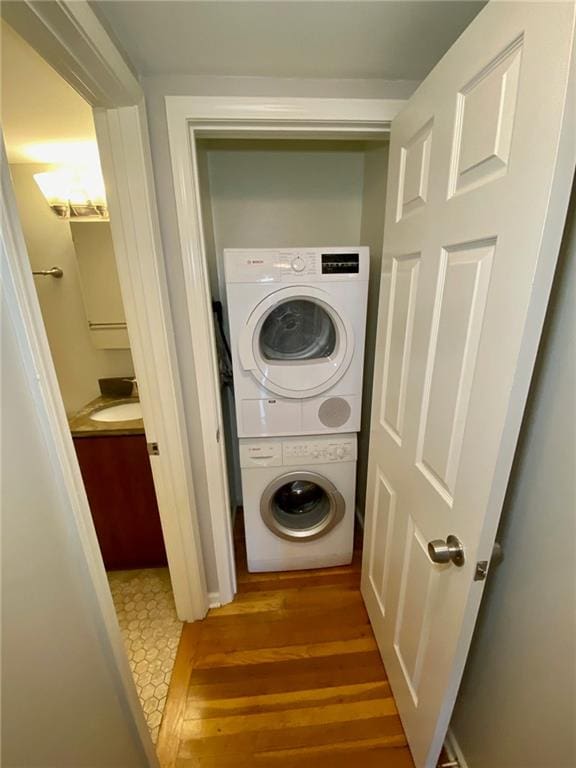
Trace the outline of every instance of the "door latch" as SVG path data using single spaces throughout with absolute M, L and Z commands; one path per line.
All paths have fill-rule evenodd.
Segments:
M 474 577 L 474 581 L 481 581 L 485 579 L 487 575 L 488 569 L 488 561 L 484 560 L 485 561 L 477 561 L 476 565 Z
M 157 442 L 151 442 L 147 443 L 147 450 L 149 455 L 158 455 L 160 454 L 159 447 Z

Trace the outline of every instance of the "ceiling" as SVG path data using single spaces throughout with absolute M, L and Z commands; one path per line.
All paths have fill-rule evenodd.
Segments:
M 96 0 L 91 4 L 141 75 L 175 74 L 309 78 L 351 78 L 419 81 L 423 79 L 485 3 L 471 0 L 370 0 Z M 96 143 L 90 106 L 6 23 L 1 21 L 2 122 L 9 162 L 39 162 L 41 157 L 30 150 L 32 145 L 77 142 L 79 151 L 83 151 L 82 142 Z
M 95 134 L 91 108 L 30 46 L 2 20 L 1 25 L 1 67 L 2 125 L 9 163 L 34 162 L 62 162 L 57 152 L 47 152 L 47 148 L 37 146 L 49 144 L 57 151 L 56 144 L 81 143 L 83 153 L 88 143 L 95 144 Z M 70 155 L 69 145 L 65 154 Z
M 168 74 L 310 78 L 374 78 L 390 80 L 422 80 L 486 3 L 469 0 L 325 0 L 186 0 L 93 0 L 92 7 L 112 32 L 139 73 L 143 75 Z

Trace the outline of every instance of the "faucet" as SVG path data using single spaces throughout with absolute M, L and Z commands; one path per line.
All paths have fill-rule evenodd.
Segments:
M 123 381 L 130 382 L 132 383 L 132 386 L 131 397 L 139 397 L 139 393 L 137 379 L 134 377 L 130 378 L 124 378 Z

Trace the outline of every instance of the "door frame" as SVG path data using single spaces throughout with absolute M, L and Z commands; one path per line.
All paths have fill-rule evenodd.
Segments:
M 0 134 L 0 162 L 1 186 L 0 205 L 2 225 L 0 235 L 2 298 L 16 333 L 16 339 L 28 386 L 34 398 L 36 415 L 52 468 L 52 476 L 63 497 L 67 499 L 73 515 L 70 523 L 75 529 L 87 569 L 87 576 L 94 591 L 98 613 L 94 620 L 103 626 L 102 639 L 105 655 L 119 679 L 119 696 L 123 702 L 135 728 L 150 766 L 159 767 L 130 668 L 92 520 L 85 489 L 71 437 L 37 296 L 13 190 L 2 136 Z
M 209 280 L 202 215 L 196 140 L 200 138 L 248 138 L 382 139 L 389 136 L 391 121 L 406 102 L 399 99 L 364 99 L 166 96 L 165 101 L 186 300 L 190 327 L 196 330 L 190 339 L 201 418 L 201 430 L 208 491 L 207 503 L 211 522 L 219 591 L 210 594 L 210 605 L 230 603 L 237 591 L 225 452 L 216 348 L 214 339 Z
M 138 380 L 147 442 L 158 444 L 161 453 L 150 458 L 177 614 L 182 621 L 193 621 L 204 616 L 208 608 L 204 570 L 183 405 L 156 204 L 143 91 L 137 79 L 87 2 L 80 0 L 39 3 L 32 0 L 2 6 L 2 16 L 92 107 L 110 214 L 112 236 L 136 376 Z M 36 352 L 45 358 L 49 348 L 43 327 L 38 326 L 38 313 L 31 311 L 23 319 L 28 337 L 34 339 Z M 9 264 L 28 291 L 27 300 L 30 308 L 37 300 L 27 263 L 16 259 Z M 52 412 L 53 428 L 68 431 L 57 380 L 51 376 L 45 378 L 53 401 L 60 401 L 59 413 Z M 74 482 L 70 481 L 68 492 L 72 496 L 80 472 L 70 438 L 63 441 Z M 83 493 L 77 504 L 78 514 L 90 519 L 90 512 Z

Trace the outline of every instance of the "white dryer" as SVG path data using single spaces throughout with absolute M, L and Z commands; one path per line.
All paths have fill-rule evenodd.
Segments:
M 276 571 L 326 567 L 351 563 L 353 551 L 356 463 L 356 434 L 346 434 L 306 438 L 262 439 L 240 439 L 240 453 L 248 566 L 248 571 Z
M 224 249 L 224 255 L 238 432 L 240 437 L 299 435 L 358 431 L 360 427 L 362 382 L 369 261 L 369 249 L 365 247 L 270 249 Z

